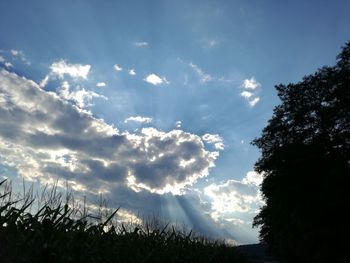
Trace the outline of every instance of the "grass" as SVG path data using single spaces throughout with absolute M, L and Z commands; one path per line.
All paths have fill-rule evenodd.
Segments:
M 87 211 L 85 199 L 82 206 L 74 199 L 72 194 L 68 193 L 65 197 L 54 187 L 49 191 L 46 187 L 40 196 L 33 196 L 33 188 L 23 190 L 23 194 L 14 196 L 9 183 L 3 180 L 0 184 L 0 257 L 2 263 L 23 262 L 155 262 L 221 262 L 242 263 L 247 261 L 237 250 L 237 248 L 227 245 L 223 242 L 213 241 L 185 230 L 181 230 L 168 224 L 162 224 L 156 220 L 143 224 L 133 224 L 119 223 L 115 220 L 118 210 L 99 209 L 94 216 Z

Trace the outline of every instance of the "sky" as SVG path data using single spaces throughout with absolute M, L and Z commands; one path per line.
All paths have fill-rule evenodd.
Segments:
M 259 150 L 249 142 L 258 137 L 272 115 L 273 109 L 279 102 L 274 86 L 298 81 L 325 65 L 333 65 L 341 48 L 350 38 L 350 1 L 292 1 L 256 0 L 208 1 L 160 0 L 140 1 L 82 0 L 70 1 L 36 0 L 32 1 L 0 0 L 0 176 L 12 180 L 15 190 L 23 181 L 41 186 L 56 184 L 63 187 L 67 181 L 77 196 L 87 196 L 90 201 L 102 194 L 111 207 L 121 207 L 121 217 L 137 219 L 141 215 L 157 215 L 172 222 L 182 223 L 202 234 L 243 244 L 258 242 L 258 229 L 252 228 L 252 220 L 264 203 L 259 190 L 263 176 L 254 171 L 254 164 L 260 156 Z

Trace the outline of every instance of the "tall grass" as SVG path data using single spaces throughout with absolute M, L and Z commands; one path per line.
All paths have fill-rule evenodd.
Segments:
M 84 199 L 83 204 L 75 200 L 70 191 L 64 196 L 54 187 L 49 190 L 45 188 L 40 195 L 33 195 L 33 188 L 23 190 L 22 195 L 13 195 L 10 183 L 3 180 L 0 184 L 0 261 L 5 263 L 20 262 L 151 262 L 225 262 L 240 263 L 247 262 L 243 256 L 239 254 L 235 247 L 227 246 L 223 242 L 213 241 L 187 231 L 179 229 L 168 224 L 162 224 L 156 220 L 142 224 L 132 224 L 119 223 L 115 220 L 118 210 L 99 209 L 96 215 L 89 213 Z

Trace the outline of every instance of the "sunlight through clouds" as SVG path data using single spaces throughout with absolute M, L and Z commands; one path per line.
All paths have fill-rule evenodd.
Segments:
M 251 212 L 255 213 L 258 208 L 262 203 L 262 198 L 259 191 L 259 186 L 262 181 L 262 175 L 259 174 L 251 170 L 241 181 L 233 180 L 228 180 L 220 184 L 214 183 L 204 188 L 204 194 L 210 198 L 211 202 L 211 216 L 216 222 L 220 218 L 229 218 L 231 213 L 237 213 L 235 212 L 244 213 Z
M 84 89 L 71 91 L 68 82 L 64 81 L 58 93 L 60 97 L 53 93 L 42 90 L 39 85 L 32 81 L 22 78 L 15 74 L 2 70 L 0 74 L 0 91 L 3 95 L 1 101 L 0 140 L 1 144 L 0 155 L 6 162 L 16 168 L 19 174 L 29 180 L 36 180 L 45 181 L 59 179 L 67 180 L 80 189 L 88 189 L 92 192 L 97 191 L 96 187 L 103 188 L 108 192 L 109 187 L 116 185 L 161 194 L 168 193 L 181 194 L 183 188 L 193 184 L 199 179 L 209 175 L 209 169 L 214 166 L 219 153 L 206 151 L 202 140 L 199 136 L 179 130 L 164 132 L 154 128 L 144 128 L 138 133 L 119 132 L 116 128 L 79 109 L 88 105 L 91 98 L 97 95 Z M 141 117 L 135 117 L 130 119 L 141 121 L 149 120 Z M 79 108 L 67 103 L 72 99 Z
M 59 96 L 63 99 L 72 101 L 80 108 L 85 108 L 89 106 L 92 106 L 93 104 L 92 102 L 93 98 L 98 98 L 106 100 L 108 100 L 108 98 L 95 92 L 81 88 L 78 85 L 73 91 L 71 88 L 68 82 L 67 81 L 63 81 L 61 86 L 57 89 L 58 93 Z
M 213 144 L 215 149 L 220 150 L 224 150 L 225 147 L 224 142 L 222 137 L 221 137 L 217 134 L 211 134 L 207 133 L 202 136 L 203 141 L 204 141 L 209 144 Z

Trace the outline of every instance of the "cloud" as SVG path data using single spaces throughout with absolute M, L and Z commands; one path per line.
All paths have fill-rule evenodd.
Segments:
M 242 84 L 242 87 L 246 89 L 249 89 L 254 90 L 262 85 L 260 83 L 256 81 L 254 77 L 253 77 L 249 79 L 245 79 Z
M 123 68 L 117 64 L 116 63 L 113 67 L 115 70 L 116 71 L 118 72 L 123 70 Z
M 127 178 L 128 182 L 128 186 L 137 191 L 145 189 L 151 192 L 162 194 L 168 192 L 180 194 L 182 189 L 186 186 L 191 185 L 201 178 L 208 176 L 210 168 L 214 166 L 214 162 L 218 156 L 218 152 L 209 152 L 205 150 L 201 138 L 196 135 L 184 132 L 180 130 L 175 130 L 168 132 L 163 132 L 153 128 L 142 128 L 141 135 L 142 140 L 138 148 L 148 156 L 147 160 L 133 164 L 133 173 Z
M 23 51 L 11 49 L 10 52 L 13 57 L 18 58 L 23 62 L 28 65 L 30 65 L 31 64 L 29 60 L 28 60 L 24 54 L 24 52 Z
M 207 142 L 205 143 L 213 144 L 215 148 L 215 149 L 220 150 L 224 150 L 225 147 L 224 142 L 222 137 L 221 137 L 217 134 L 211 134 L 207 133 L 202 136 L 203 141 Z
M 242 93 L 241 91 L 241 96 L 248 99 L 253 96 L 253 93 L 248 91 L 243 91 Z
M 260 100 L 260 96 L 259 98 L 256 94 L 257 92 L 257 88 L 261 87 L 261 85 L 260 83 L 256 81 L 254 77 L 251 77 L 253 78 L 243 80 L 241 87 L 246 90 L 244 90 L 240 93 L 241 97 L 243 97 L 248 103 L 250 107 L 254 107 Z M 246 91 L 249 90 L 251 91 Z
M 10 68 L 13 67 L 13 64 L 5 59 L 3 56 L 0 56 L 0 63 L 3 63 L 4 64 L 6 68 Z
M 44 77 L 44 80 L 43 78 L 39 84 L 40 87 L 43 88 L 48 84 L 50 77 L 51 76 L 47 75 Z
M 144 41 L 142 42 L 134 42 L 134 45 L 138 47 L 145 47 L 149 45 L 149 43 Z
M 63 79 L 65 75 L 67 75 L 73 78 L 78 78 L 87 79 L 87 77 L 90 71 L 91 67 L 90 65 L 74 64 L 67 63 L 65 60 L 62 59 L 58 61 L 53 63 L 50 67 L 51 71 L 52 74 L 57 76 L 62 79 Z
M 129 117 L 126 119 L 125 119 L 124 123 L 133 122 L 146 123 L 150 123 L 152 122 L 152 118 L 148 117 L 136 116 L 134 117 Z
M 176 121 L 175 124 L 176 128 L 181 128 L 182 124 L 182 122 L 180 121 Z
M 13 50 L 10 50 L 10 52 L 13 56 L 17 56 L 21 53 L 19 51 L 15 50 L 11 49 Z
M 210 75 L 204 72 L 200 67 L 195 64 L 193 64 L 192 62 L 188 64 L 196 73 L 199 77 L 201 82 L 204 83 L 208 82 L 213 80 L 213 77 Z
M 95 85 L 98 87 L 102 87 L 101 88 L 106 86 L 106 83 L 104 82 L 99 82 Z
M 242 180 L 242 183 L 245 184 L 249 185 L 252 184 L 259 187 L 263 180 L 263 176 L 260 174 L 254 171 L 249 171 L 246 175 Z
M 96 93 L 95 92 L 86 90 L 77 86 L 75 90 L 72 91 L 68 82 L 64 81 L 57 91 L 58 94 L 62 99 L 74 102 L 78 107 L 82 109 L 87 107 L 88 106 L 92 106 L 92 99 L 95 98 L 101 98 L 106 100 L 108 99 L 104 96 Z
M 136 75 L 136 71 L 133 69 L 131 69 L 128 71 L 129 75 Z
M 101 120 L 94 118 L 91 114 L 73 105 L 61 97 L 71 98 L 72 91 L 66 82 L 62 88 L 60 96 L 55 93 L 46 91 L 33 81 L 24 78 L 4 70 L 0 70 L 0 156 L 1 164 L 9 166 L 16 170 L 18 175 L 22 176 L 26 179 L 43 183 L 51 183 L 58 179 L 66 180 L 77 191 L 85 191 L 97 194 L 101 192 L 111 192 L 115 195 L 116 188 L 119 194 L 134 193 L 141 198 L 145 192 L 162 194 L 167 193 L 181 193 L 184 188 L 193 184 L 199 179 L 208 175 L 210 168 L 214 166 L 219 153 L 207 151 L 200 136 L 179 130 L 165 132 L 152 128 L 145 128 L 136 134 L 122 132 Z
M 254 107 L 260 100 L 260 98 L 258 97 L 257 97 L 253 98 L 253 99 L 248 101 L 249 105 L 252 107 Z
M 144 81 L 153 85 L 159 85 L 164 83 L 168 84 L 169 82 L 165 79 L 167 78 L 163 77 L 162 78 L 153 73 L 149 75 L 144 79 Z
M 257 173 L 251 170 L 241 181 L 233 180 L 228 180 L 220 184 L 216 184 L 214 183 L 204 188 L 204 194 L 210 198 L 211 206 L 211 214 L 212 218 L 216 221 L 233 213 L 255 213 L 258 208 L 262 203 L 262 199 L 259 190 L 259 186 L 262 181 L 262 175 Z

